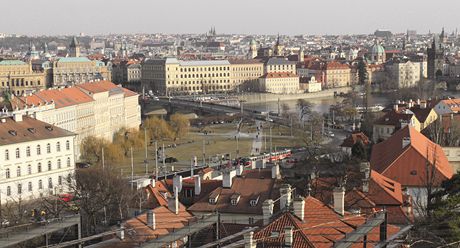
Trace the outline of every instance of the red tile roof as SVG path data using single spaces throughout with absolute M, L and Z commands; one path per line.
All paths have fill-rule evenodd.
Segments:
M 456 99 L 450 99 L 442 100 L 441 103 L 442 101 L 445 105 L 449 106 L 449 107 L 452 111 L 456 112 L 460 111 L 460 99 L 458 98 L 454 98 Z
M 35 106 L 46 104 L 45 103 L 49 103 L 54 102 L 56 108 L 62 108 L 89 102 L 93 101 L 93 99 L 78 88 L 74 87 L 69 87 L 71 88 L 53 89 L 44 90 L 36 92 L 29 96 L 19 97 L 12 102 L 13 108 L 17 107 L 22 108 L 27 105 L 28 106 L 36 105 Z
M 435 178 L 435 184 L 438 185 L 444 180 L 451 178 L 453 175 L 453 170 L 448 161 L 441 147 L 431 141 L 412 127 L 408 126 L 398 131 L 386 140 L 373 146 L 371 157 L 371 167 L 379 173 L 400 183 L 404 186 L 414 186 L 418 187 L 426 185 L 424 181 L 427 171 L 425 162 L 429 161 L 431 165 L 435 162 L 436 173 Z M 410 144 L 405 147 L 402 147 L 403 138 L 410 137 Z
M 265 247 L 269 248 L 280 247 L 284 242 L 284 228 L 290 226 L 294 226 L 294 238 L 293 247 L 330 247 L 334 245 L 334 242 L 344 238 L 346 233 L 352 232 L 359 226 L 365 224 L 366 220 L 364 216 L 347 214 L 343 217 L 335 213 L 334 210 L 317 199 L 312 197 L 307 197 L 305 200 L 305 215 L 303 220 L 302 220 L 288 212 L 283 213 L 269 224 L 255 233 L 254 237 L 260 247 Z M 379 240 L 379 228 L 375 227 L 368 235 L 368 245 L 376 244 Z M 388 237 L 395 233 L 400 229 L 392 225 L 388 225 Z M 351 247 L 362 247 L 362 240 L 355 244 Z M 272 236 L 273 233 L 278 233 L 277 237 Z
M 269 72 L 271 73 L 267 73 L 260 77 L 265 78 L 279 78 L 294 77 L 298 77 L 298 76 L 292 73 L 288 72 Z

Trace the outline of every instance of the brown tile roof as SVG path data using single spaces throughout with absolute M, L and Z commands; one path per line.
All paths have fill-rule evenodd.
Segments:
M 260 77 L 265 78 L 279 78 L 294 77 L 298 77 L 298 76 L 292 73 L 288 72 L 269 72 L 271 73 L 267 73 Z
M 294 238 L 293 247 L 330 247 L 334 245 L 334 242 L 344 238 L 346 233 L 352 232 L 359 226 L 365 224 L 367 217 L 347 214 L 343 217 L 335 213 L 334 210 L 317 199 L 312 197 L 307 197 L 305 200 L 305 218 L 302 220 L 288 212 L 283 213 L 269 224 L 255 233 L 254 237 L 257 241 L 257 246 L 270 248 L 278 247 L 284 243 L 284 228 L 290 226 L 294 226 Z M 376 244 L 379 240 L 379 227 L 375 227 L 368 235 L 368 245 Z M 388 225 L 388 237 L 395 233 L 400 229 L 392 225 Z M 355 244 L 351 247 L 362 247 L 362 240 Z M 272 237 L 272 233 L 279 233 L 278 237 Z
M 265 170 L 259 173 L 258 169 L 251 171 L 245 171 L 241 177 L 234 177 L 231 188 L 224 188 L 221 186 L 212 191 L 208 196 L 208 197 L 204 196 L 201 198 L 194 204 L 188 208 L 189 211 L 204 212 L 213 212 L 217 210 L 223 213 L 241 213 L 262 215 L 262 203 L 267 199 L 275 199 L 279 197 L 279 186 L 276 180 L 271 178 L 271 170 Z M 240 198 L 237 205 L 231 205 L 230 197 L 236 193 L 240 193 Z M 217 202 L 214 205 L 209 203 L 209 196 L 218 196 Z M 250 201 L 254 199 L 258 199 L 256 206 L 251 206 Z
M 437 186 L 442 181 L 453 177 L 453 170 L 448 161 L 441 147 L 431 141 L 412 127 L 407 126 L 398 131 L 386 140 L 373 146 L 370 160 L 372 169 L 387 177 L 392 179 L 400 183 L 404 186 L 421 186 L 425 185 L 424 180 L 426 177 L 426 161 L 429 161 L 431 165 L 435 162 L 436 169 L 435 182 Z M 410 144 L 402 148 L 402 142 L 405 137 L 410 137 Z
M 12 119 L 14 118 L 0 118 L 6 122 L 0 122 L 0 145 L 4 145 L 41 140 L 64 137 L 74 136 L 75 134 L 66 130 L 32 118 L 26 116 L 22 116 L 23 120 L 17 122 Z
M 374 124 L 381 125 L 386 125 L 395 126 L 397 130 L 398 129 L 401 128 L 401 121 L 403 121 L 409 123 L 413 115 L 412 113 L 390 111 L 390 112 L 385 113 L 382 117 L 375 121 Z

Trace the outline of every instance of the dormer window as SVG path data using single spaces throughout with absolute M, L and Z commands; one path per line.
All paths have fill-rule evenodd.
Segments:
M 258 196 L 250 200 L 250 206 L 253 207 L 257 206 L 260 196 L 258 194 Z
M 53 127 L 49 125 L 45 126 L 45 128 L 49 131 L 53 131 Z
M 212 192 L 209 197 L 209 203 L 212 204 L 216 204 L 218 200 L 219 196 L 219 193 L 215 192 Z
M 35 133 L 36 129 L 35 131 L 35 128 L 28 128 L 27 130 L 31 133 Z
M 17 136 L 17 132 L 14 130 L 9 130 L 8 133 L 13 136 Z
M 234 194 L 230 197 L 231 205 L 236 206 L 238 203 L 241 197 L 240 194 Z

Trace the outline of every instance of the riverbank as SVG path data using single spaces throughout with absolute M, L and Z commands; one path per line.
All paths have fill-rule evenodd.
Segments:
M 251 94 L 251 93 L 238 96 L 238 100 L 243 101 L 246 103 L 274 102 L 278 101 L 285 101 L 301 99 L 312 99 L 319 98 L 332 97 L 335 95 L 333 94 L 347 93 L 351 91 L 351 87 L 344 87 L 340 88 L 337 88 L 324 90 L 319 92 L 308 93 L 292 94 L 281 94 L 259 93 L 255 93 Z

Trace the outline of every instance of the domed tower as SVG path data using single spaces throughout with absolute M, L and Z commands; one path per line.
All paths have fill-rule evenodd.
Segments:
M 374 44 L 371 48 L 370 59 L 371 62 L 375 64 L 381 64 L 385 62 L 386 60 L 385 50 L 383 46 L 379 44 L 378 40 L 376 40 Z
M 256 57 L 257 57 L 257 44 L 255 40 L 253 38 L 250 43 L 249 53 L 248 54 L 248 58 L 252 59 Z
M 77 39 L 78 38 L 74 37 L 73 38 L 71 42 L 69 51 L 70 55 L 70 57 L 80 57 L 80 44 Z

